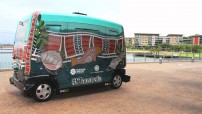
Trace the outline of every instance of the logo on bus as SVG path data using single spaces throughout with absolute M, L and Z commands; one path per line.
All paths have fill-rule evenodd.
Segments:
M 59 69 L 62 65 L 62 59 L 59 53 L 58 53 L 54 51 L 48 51 L 43 53 L 42 52 L 41 57 L 42 61 L 45 67 L 50 70 L 55 70 Z

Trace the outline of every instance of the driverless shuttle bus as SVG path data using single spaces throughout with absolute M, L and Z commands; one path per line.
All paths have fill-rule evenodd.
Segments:
M 123 82 L 130 82 L 130 76 L 125 75 L 126 57 L 123 27 L 119 24 L 99 19 L 89 17 L 80 13 L 76 13 L 69 15 L 45 13 L 41 12 L 35 12 L 31 15 L 26 17 L 18 23 L 15 39 L 15 43 L 13 51 L 13 60 L 14 58 L 13 67 L 14 71 L 13 75 L 10 79 L 10 83 L 14 85 L 22 91 L 24 95 L 32 95 L 36 101 L 46 101 L 52 96 L 53 92 L 58 93 L 69 92 L 71 89 L 84 86 L 100 85 L 110 86 L 115 89 L 120 87 Z

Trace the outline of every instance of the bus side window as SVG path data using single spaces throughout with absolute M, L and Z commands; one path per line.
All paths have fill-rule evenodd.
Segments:
M 101 35 L 105 36 L 105 27 L 92 24 L 78 23 L 74 22 L 70 22 L 69 21 L 68 26 L 69 31 L 75 32 L 79 32 L 92 33 Z
M 46 30 L 52 32 L 61 32 L 61 25 L 46 25 Z
M 23 22 L 22 21 L 20 25 L 20 22 L 17 28 L 15 42 L 25 42 L 26 38 L 26 33 L 29 33 L 27 26 L 28 28 L 28 22 L 29 20 L 28 19 L 26 20 Z
M 67 22 L 61 22 L 49 21 L 45 21 L 45 25 L 47 33 L 48 32 L 57 32 L 61 33 L 66 32 L 68 31 L 67 26 Z

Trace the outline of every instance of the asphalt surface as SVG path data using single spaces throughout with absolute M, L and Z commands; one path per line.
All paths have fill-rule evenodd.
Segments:
M 48 113 L 83 114 L 201 114 L 202 112 L 202 62 L 179 62 L 177 63 L 166 63 L 160 64 L 156 63 L 140 64 L 128 64 L 126 68 L 127 70 L 127 74 L 131 76 L 131 82 L 127 83 L 123 83 L 122 87 L 118 89 L 114 90 L 109 88 L 99 88 L 86 91 L 83 91 L 58 95 L 54 95 L 50 101 L 40 103 L 35 101 L 31 98 L 24 97 L 17 88 L 9 84 L 9 77 L 12 76 L 12 71 L 0 71 L 0 113 L 7 114 L 17 113 L 21 114 L 42 113 Z

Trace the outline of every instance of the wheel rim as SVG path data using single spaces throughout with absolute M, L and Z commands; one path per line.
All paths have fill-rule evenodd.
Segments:
M 122 81 L 121 77 L 118 75 L 116 75 L 113 80 L 113 84 L 115 87 L 119 87 L 121 85 Z
M 46 84 L 41 84 L 41 86 L 40 84 L 36 90 L 36 94 L 39 99 L 47 99 L 51 94 L 51 89 L 50 85 Z

